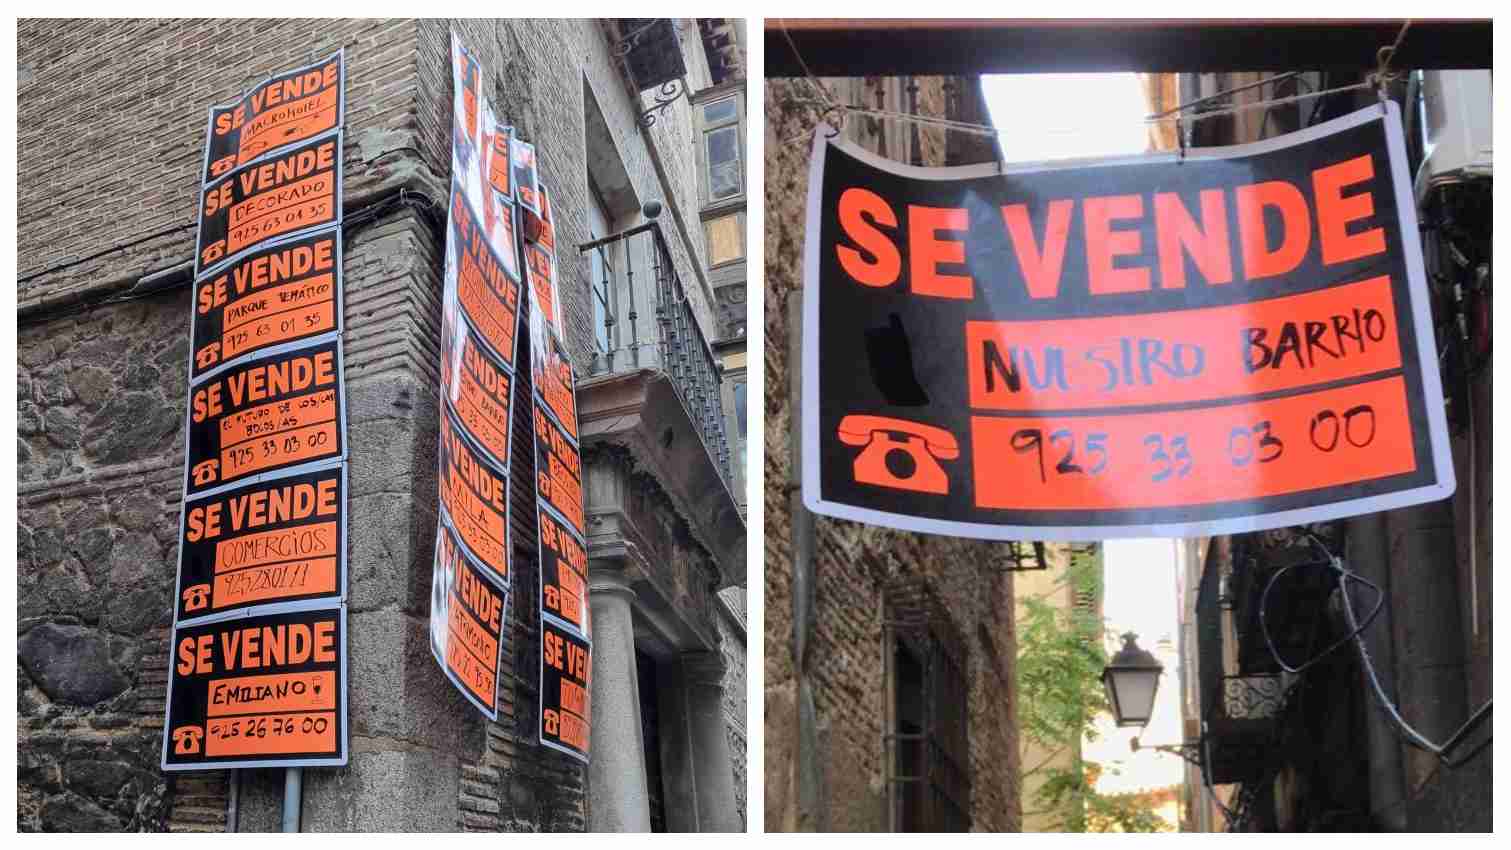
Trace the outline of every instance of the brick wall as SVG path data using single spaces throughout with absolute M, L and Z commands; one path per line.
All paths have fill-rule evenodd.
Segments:
M 765 82 L 766 231 L 766 436 L 765 655 L 766 829 L 874 830 L 887 828 L 883 728 L 882 586 L 901 576 L 923 576 L 950 612 L 952 629 L 964 639 L 964 672 L 971 684 L 968 696 L 973 829 L 1010 832 L 1019 826 L 1017 737 L 1012 692 L 1014 657 L 1012 576 L 997 569 L 1006 557 L 1005 546 L 954 538 L 909 534 L 843 521 L 818 518 L 814 556 L 816 599 L 810 673 L 817 712 L 821 801 L 812 818 L 800 815 L 797 797 L 797 699 L 792 647 L 792 529 L 788 486 L 795 480 L 791 467 L 790 338 L 800 330 L 787 322 L 786 294 L 801 289 L 801 264 L 810 132 L 818 112 L 797 101 L 818 97 L 805 81 Z M 849 102 L 875 104 L 868 87 L 878 85 L 893 99 L 886 108 L 896 109 L 899 87 L 890 80 L 829 80 L 832 89 Z M 893 159 L 912 132 L 896 132 L 852 118 L 847 133 L 874 150 L 890 135 Z M 961 80 L 918 78 L 920 111 L 938 115 L 946 112 L 945 83 L 961 86 Z M 946 145 L 937 130 L 919 132 L 923 162 L 944 165 Z

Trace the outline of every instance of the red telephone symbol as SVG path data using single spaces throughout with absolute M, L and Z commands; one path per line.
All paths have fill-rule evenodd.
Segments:
M 949 479 L 938 461 L 959 458 L 959 446 L 954 436 L 942 428 L 893 418 L 864 415 L 850 415 L 841 420 L 837 431 L 840 441 L 848 445 L 866 447 L 855 459 L 854 478 L 856 482 L 896 489 L 947 495 Z

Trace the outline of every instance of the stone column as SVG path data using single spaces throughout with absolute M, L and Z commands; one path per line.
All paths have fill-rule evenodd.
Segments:
M 741 830 L 736 804 L 732 765 L 723 708 L 723 680 L 725 668 L 722 656 L 716 652 L 698 652 L 683 654 L 684 679 L 687 691 L 688 721 L 691 738 L 691 764 L 694 775 L 697 827 L 699 832 L 735 832 Z
M 618 570 L 590 566 L 590 611 L 592 619 L 591 747 L 589 770 L 590 830 L 596 832 L 649 832 L 651 827 L 636 667 L 632 607 L 634 593 Z

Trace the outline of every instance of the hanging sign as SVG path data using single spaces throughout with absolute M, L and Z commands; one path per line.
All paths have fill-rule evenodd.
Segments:
M 511 151 L 510 160 L 513 170 L 513 180 L 516 190 L 516 197 L 521 205 L 540 216 L 541 211 L 537 178 L 536 153 L 534 145 L 516 138 L 511 141 Z
M 587 563 L 586 549 L 581 538 L 547 511 L 538 511 L 541 582 L 541 612 L 558 620 L 584 638 L 590 634 L 588 610 Z
M 338 222 L 341 216 L 341 132 L 337 130 L 235 169 L 203 188 L 199 213 L 195 272 L 197 277 L 242 252 L 265 244 L 273 239 Z
M 540 681 L 540 696 L 541 702 L 539 740 L 544 745 L 588 763 L 591 721 L 591 643 L 543 617 L 541 624 L 542 655 Z
M 464 548 L 505 587 L 509 580 L 508 475 L 490 466 L 469 441 L 463 439 L 460 427 L 448 413 L 441 416 L 440 451 L 440 503 L 447 520 L 455 530 Z
M 519 305 L 519 285 L 517 271 L 511 276 L 510 268 L 517 268 L 517 262 L 504 262 L 504 254 L 515 255 L 512 205 L 506 208 L 495 221 L 506 242 L 495 242 L 487 237 L 495 228 L 483 226 L 474 214 L 461 184 L 453 184 L 448 240 L 448 262 L 453 264 L 447 278 L 455 283 L 455 297 L 464 316 L 495 360 L 512 370 Z
M 174 630 L 161 768 L 169 771 L 219 768 L 346 765 L 348 758 L 348 731 L 346 725 L 346 620 L 344 607 L 301 609 L 180 626 Z
M 320 62 L 274 76 L 231 104 L 211 108 L 206 140 L 206 151 L 203 182 L 207 182 L 274 149 L 311 138 L 341 125 L 344 111 L 344 51 L 339 51 Z
M 488 572 L 478 569 L 463 553 L 445 522 L 438 525 L 433 573 L 430 624 L 430 641 L 433 655 L 454 685 L 490 719 L 497 719 L 496 682 L 504 643 L 503 626 L 507 622 L 508 587 L 498 583 Z
M 805 503 L 816 513 L 918 531 L 995 539 L 1083 539 L 1224 534 L 1319 521 L 1443 499 L 1454 487 L 1416 219 L 1398 116 L 1392 106 L 1375 107 L 1293 134 L 1245 146 L 1044 166 L 923 169 L 887 162 L 818 130 L 813 147 L 805 260 L 803 467 Z
M 345 407 L 339 339 L 259 357 L 223 371 L 190 388 L 186 470 L 186 497 L 194 497 L 247 477 L 290 469 L 312 462 L 345 457 Z
M 275 345 L 314 338 L 341 329 L 343 316 L 342 253 L 339 230 L 334 228 L 272 245 L 246 255 L 196 284 L 192 335 L 191 382 L 221 366 Z
M 238 486 L 185 505 L 181 532 L 179 569 L 175 595 L 176 621 L 181 623 L 247 606 L 321 598 L 339 602 L 346 586 L 346 480 L 344 464 L 324 469 Z

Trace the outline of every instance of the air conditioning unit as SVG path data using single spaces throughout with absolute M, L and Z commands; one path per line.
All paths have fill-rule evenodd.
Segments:
M 1415 179 L 1415 193 L 1419 206 L 1439 187 L 1492 177 L 1493 156 L 1492 139 L 1493 116 L 1492 101 L 1492 72 L 1488 70 L 1470 71 L 1428 71 L 1420 73 L 1420 100 L 1418 120 L 1424 157 Z

